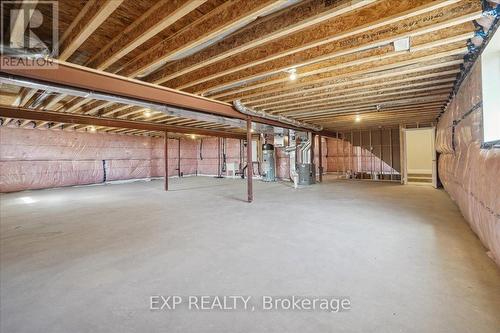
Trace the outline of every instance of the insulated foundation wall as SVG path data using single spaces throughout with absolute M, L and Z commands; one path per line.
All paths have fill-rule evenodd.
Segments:
M 400 160 L 399 129 L 380 129 L 376 130 L 353 131 L 340 133 L 338 138 L 331 138 L 327 139 L 327 171 L 347 174 L 360 177 L 367 176 L 376 175 L 388 180 L 392 179 L 395 180 L 399 179 L 400 169 Z
M 230 163 L 236 170 L 240 170 L 240 164 L 243 164 L 245 159 L 245 149 L 239 139 L 209 137 L 211 138 L 204 138 L 197 141 L 198 149 L 198 156 L 197 163 L 198 174 L 203 175 L 217 175 L 221 173 L 226 176 L 226 172 L 222 170 L 224 162 L 226 170 L 230 167 Z
M 500 266 L 500 201 L 498 197 L 498 190 L 500 186 L 500 148 L 482 149 L 482 117 L 481 66 L 480 61 L 477 61 L 461 85 L 445 112 L 440 118 L 437 126 L 436 141 L 436 149 L 440 154 L 438 164 L 439 177 L 445 189 L 458 206 L 473 230 L 489 250 L 490 255 Z
M 75 185 L 93 184 L 116 180 L 156 177 L 164 176 L 164 138 L 130 136 L 99 133 L 87 133 L 63 131 L 0 127 L 0 192 L 5 192 Z M 169 139 L 169 176 L 197 174 L 197 147 L 196 140 L 182 139 Z
M 158 138 L 100 133 L 90 133 L 73 131 L 0 127 L 0 192 L 7 192 L 77 185 L 96 184 L 108 181 L 147 178 L 164 176 L 164 138 Z M 184 138 L 168 140 L 168 152 L 169 176 L 204 175 L 214 176 L 220 174 L 230 176 L 234 174 L 232 170 L 239 171 L 246 165 L 246 149 L 242 140 L 227 138 L 206 137 L 196 139 Z M 276 175 L 278 179 L 290 180 L 290 163 L 289 156 L 282 147 L 275 147 L 276 163 Z M 322 157 L 324 172 L 327 172 L 327 161 L 328 139 L 322 138 Z M 315 159 L 316 171 L 319 167 L 319 141 L 316 137 L 315 148 Z M 254 176 L 258 176 L 260 172 L 258 163 L 253 163 Z M 264 141 L 256 135 L 258 151 Z M 265 139 L 270 143 L 274 142 L 272 135 Z

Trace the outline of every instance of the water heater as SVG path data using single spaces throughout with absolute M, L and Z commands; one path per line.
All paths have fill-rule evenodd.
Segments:
M 275 181 L 276 176 L 275 173 L 275 153 L 274 146 L 266 143 L 262 145 L 262 153 L 263 157 L 261 165 L 262 175 L 262 180 L 270 182 Z

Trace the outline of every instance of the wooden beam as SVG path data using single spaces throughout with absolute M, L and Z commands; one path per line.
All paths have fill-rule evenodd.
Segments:
M 391 71 L 396 72 L 412 67 L 419 68 L 421 64 L 429 64 L 446 60 L 452 61 L 455 60 L 462 60 L 467 51 L 466 47 L 462 46 L 460 47 L 451 49 L 443 47 L 443 52 L 433 49 L 426 51 L 411 53 L 405 53 L 392 59 L 376 60 L 370 62 L 359 66 L 353 66 L 329 72 L 317 74 L 300 79 L 297 79 L 295 83 L 286 82 L 242 92 L 231 96 L 231 98 L 248 98 L 275 93 L 284 93 L 290 91 L 302 90 L 314 87 L 338 80 L 366 74 L 377 74 Z
M 456 3 L 458 1 L 429 1 L 425 0 L 397 1 L 386 0 L 369 7 L 339 17 L 326 24 L 320 24 L 311 28 L 247 51 L 202 69 L 195 71 L 171 81 L 165 82 L 166 86 L 181 89 L 190 88 L 189 91 L 205 90 L 206 86 L 199 84 L 225 76 L 224 80 L 230 81 L 241 76 L 240 71 L 245 70 L 245 74 L 254 75 L 267 73 L 276 69 L 308 64 L 326 59 L 333 53 L 357 47 L 371 47 L 385 44 L 409 34 L 426 33 L 444 28 L 448 24 L 457 25 L 466 21 L 470 21 L 480 16 L 482 12 L 481 4 L 476 1 L 468 1 Z
M 313 102 L 325 98 L 338 96 L 349 97 L 359 96 L 367 92 L 386 92 L 401 89 L 406 89 L 443 83 L 456 81 L 457 74 L 461 71 L 458 67 L 457 69 L 414 76 L 391 79 L 390 81 L 384 80 L 380 80 L 375 83 L 363 85 L 354 85 L 352 84 L 342 85 L 334 89 L 327 89 L 318 93 L 306 94 L 297 97 L 285 99 L 278 99 L 266 102 L 260 102 L 254 103 L 248 102 L 244 105 L 255 108 L 266 110 L 289 105 L 294 105 L 311 101 Z
M 142 130 L 159 131 L 167 131 L 177 133 L 184 133 L 235 138 L 242 138 L 242 135 L 224 131 L 216 131 L 201 129 L 166 125 L 154 123 L 124 120 L 99 117 L 69 113 L 65 113 L 45 111 L 36 110 L 6 106 L 0 106 L 0 117 L 6 117 L 18 119 L 24 119 L 46 121 L 69 124 L 101 126 L 126 128 Z
M 128 105 L 121 105 L 114 108 L 102 114 L 102 116 L 107 117 L 122 111 L 131 108 L 135 108 Z
M 187 28 L 182 30 L 171 38 L 164 41 L 152 49 L 142 54 L 138 57 L 132 60 L 128 66 L 118 72 L 119 75 L 135 77 L 161 64 L 170 59 L 174 56 L 200 45 L 229 30 L 260 15 L 281 4 L 281 1 L 273 0 L 255 0 L 249 1 L 245 0 L 233 1 L 227 1 L 206 15 L 203 16 Z
M 56 94 L 58 95 L 54 95 L 45 106 L 42 107 L 42 109 L 46 109 L 50 110 L 58 103 L 67 96 L 64 94 Z
M 24 0 L 21 4 L 20 8 L 12 26 L 10 34 L 10 46 L 18 48 L 26 48 L 25 41 L 25 32 L 37 5 L 38 0 L 32 0 L 28 1 Z
M 99 101 L 92 104 L 91 104 L 89 108 L 84 108 L 83 113 L 91 115 L 96 113 L 96 112 L 100 110 L 115 104 L 114 102 L 105 102 L 103 103 Z
M 67 60 L 87 39 L 113 12 L 118 6 L 120 6 L 123 0 L 88 0 L 85 6 L 82 10 L 82 15 L 77 16 L 74 22 L 70 26 L 71 29 L 66 30 L 61 40 L 61 48 L 59 58 L 61 60 Z
M 281 11 L 258 20 L 254 23 L 247 26 L 229 36 L 223 40 L 181 60 L 173 62 L 167 65 L 145 78 L 146 81 L 159 84 L 168 81 L 197 69 L 204 67 L 249 49 L 277 39 L 298 31 L 333 18 L 350 11 L 372 4 L 375 0 L 346 0 L 328 3 L 323 0 L 313 0 L 301 3 L 288 10 Z
M 434 114 L 439 111 L 442 105 L 434 104 L 430 104 L 427 106 L 419 106 L 415 105 L 410 107 L 402 107 L 380 111 L 376 111 L 355 113 L 351 113 L 347 115 L 339 115 L 330 119 L 322 121 L 322 125 L 327 125 L 344 121 L 354 122 L 357 115 L 361 115 L 361 120 L 378 119 L 385 117 L 390 117 L 408 115 L 426 115 L 430 113 Z
M 365 112 L 377 112 L 376 102 L 356 105 L 348 108 L 331 108 L 318 111 L 303 113 L 295 115 L 294 118 L 301 120 L 318 121 L 316 120 L 330 118 L 341 115 Z M 439 95 L 425 96 L 419 96 L 414 98 L 410 98 L 390 101 L 391 105 L 384 105 L 383 109 L 396 106 L 400 106 L 401 108 L 408 107 L 412 105 L 422 105 L 430 103 L 433 104 L 445 104 L 449 95 L 445 94 Z M 381 104 L 388 104 L 387 103 L 379 103 Z
M 374 99 L 374 98 L 381 99 L 386 99 L 390 100 L 394 96 L 408 95 L 414 93 L 431 93 L 444 90 L 451 92 L 454 85 L 454 81 L 450 80 L 449 83 L 441 85 L 432 85 L 427 87 L 411 89 L 399 89 L 396 91 L 388 93 L 374 91 L 370 92 L 364 92 L 364 94 L 347 98 L 349 96 L 337 95 L 333 95 L 332 97 L 317 99 L 308 103 L 303 103 L 290 106 L 286 106 L 269 109 L 264 109 L 265 112 L 276 113 L 293 111 L 313 109 L 316 107 L 322 107 L 334 103 L 337 105 L 353 104 L 359 101 Z
M 294 115 L 294 118 L 303 121 L 318 122 L 326 119 L 330 119 L 336 116 L 355 113 L 368 112 L 377 112 L 377 104 L 371 103 L 373 104 L 363 104 L 341 109 L 332 108 L 314 112 L 302 113 Z M 397 102 L 401 103 L 396 106 L 401 106 L 402 108 L 413 105 L 423 105 L 427 103 L 439 104 L 440 102 L 443 106 L 447 101 L 445 93 L 440 95 L 425 96 L 416 96 L 413 98 L 401 99 L 393 102 Z M 393 105 L 388 105 L 381 108 L 384 109 L 391 107 Z
M 180 1 L 160 0 L 118 35 L 87 62 L 86 66 L 99 69 L 105 69 L 142 44 L 168 27 L 187 14 L 203 4 L 207 0 L 192 0 Z
M 374 61 L 379 62 L 383 60 L 387 62 L 394 58 L 395 62 L 403 56 L 407 56 L 411 53 L 429 53 L 436 52 L 430 50 L 437 50 L 441 52 L 452 47 L 466 47 L 466 41 L 474 35 L 474 25 L 470 22 L 459 26 L 442 30 L 425 35 L 425 43 L 419 44 L 419 38 L 411 39 L 411 47 L 409 51 L 405 51 L 395 52 L 392 43 L 372 49 L 358 51 L 352 53 L 344 54 L 346 50 L 339 51 L 339 57 L 332 54 L 330 59 L 309 65 L 301 67 L 297 69 L 297 79 L 301 80 L 307 77 L 311 76 L 340 70 L 354 66 L 361 66 Z M 222 97 L 258 88 L 262 88 L 270 85 L 290 82 L 288 73 L 282 71 L 278 71 L 272 75 L 259 80 L 254 80 L 259 77 L 246 77 L 245 80 L 249 79 L 250 81 L 235 87 L 234 84 L 245 82 L 240 80 L 235 82 L 230 82 L 231 87 L 230 90 L 225 82 L 212 87 L 218 91 L 221 89 L 227 89 L 218 93 L 207 94 L 203 91 L 197 91 L 194 93 L 203 93 L 219 100 Z M 437 33 L 439 36 L 439 41 L 435 40 Z
M 431 110 L 433 111 L 441 109 L 446 103 L 441 100 L 436 100 L 423 103 L 417 103 L 387 107 L 379 111 L 372 107 L 366 107 L 353 110 L 344 113 L 340 113 L 331 115 L 323 115 L 311 116 L 311 119 L 314 119 L 323 125 L 327 125 L 331 123 L 345 119 L 350 119 L 354 121 L 354 117 L 357 115 L 361 115 L 373 113 L 382 114 L 385 112 L 405 112 L 410 111 L 425 112 Z M 302 119 L 307 119 L 307 116 L 303 116 Z
M 77 100 L 73 103 L 67 108 L 66 107 L 62 110 L 65 112 L 69 112 L 68 113 L 74 112 L 78 109 L 84 104 L 90 101 L 88 100 L 90 99 L 82 98 Z
M 323 91 L 334 88 L 338 86 L 349 84 L 356 84 L 373 81 L 379 81 L 383 79 L 388 80 L 393 77 L 399 77 L 403 75 L 413 74 L 438 69 L 445 68 L 448 70 L 455 70 L 458 66 L 463 63 L 463 60 L 450 60 L 446 59 L 446 61 L 439 62 L 428 64 L 420 64 L 406 68 L 389 70 L 383 73 L 372 73 L 359 77 L 334 80 L 331 82 L 326 82 L 323 84 L 311 87 L 306 89 L 302 88 L 296 89 L 286 92 L 281 91 L 278 93 L 274 93 L 263 95 L 257 98 L 247 99 L 243 99 L 243 102 L 251 102 L 253 103 L 266 101 L 272 99 L 280 98 L 282 99 L 297 95 L 301 95 L 305 93 L 313 93 Z

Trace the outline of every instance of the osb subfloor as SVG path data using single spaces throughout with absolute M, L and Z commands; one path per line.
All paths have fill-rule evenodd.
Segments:
M 427 187 L 353 181 L 331 180 L 322 184 L 295 190 L 282 183 L 255 183 L 255 202 L 251 204 L 242 201 L 247 193 L 244 181 L 193 177 L 171 181 L 172 192 L 164 193 L 161 180 L 125 184 L 32 191 L 1 196 L 1 332 L 348 332 L 498 332 L 500 325 L 500 273 L 445 192 Z M 150 311 L 149 304 L 151 295 L 252 295 L 257 311 L 190 311 L 184 308 L 173 311 Z M 263 311 L 259 309 L 260 296 L 350 296 L 352 310 L 341 313 L 298 311 Z

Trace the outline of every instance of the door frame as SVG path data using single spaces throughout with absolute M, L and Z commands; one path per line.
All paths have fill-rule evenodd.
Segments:
M 432 186 L 437 189 L 437 153 L 435 148 L 435 144 L 436 126 L 431 127 L 409 128 L 401 128 L 402 133 L 401 138 L 402 143 L 401 145 L 402 149 L 401 160 L 401 171 L 402 169 L 401 176 L 402 174 L 401 180 L 402 184 L 407 185 L 408 183 L 407 155 L 407 147 L 406 132 L 410 131 L 425 130 L 431 130 L 432 159 Z

